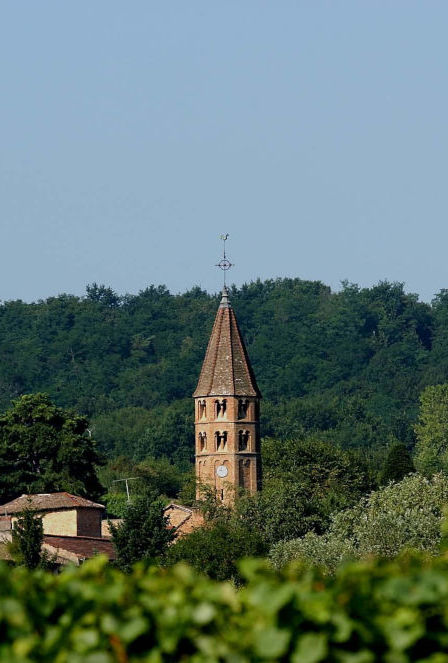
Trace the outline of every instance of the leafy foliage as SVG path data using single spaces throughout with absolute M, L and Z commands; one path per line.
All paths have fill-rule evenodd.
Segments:
M 163 515 L 164 503 L 154 494 L 148 493 L 127 505 L 122 523 L 115 525 L 110 522 L 110 529 L 117 556 L 117 565 L 124 571 L 129 572 L 133 564 L 139 561 L 149 562 L 154 561 L 163 555 L 168 545 L 174 538 L 174 534 L 168 526 L 168 518 Z
M 381 478 L 383 484 L 400 481 L 408 474 L 415 472 L 415 467 L 411 456 L 405 445 L 401 443 L 395 443 L 391 448 L 387 456 Z
M 238 584 L 242 579 L 238 567 L 238 562 L 243 558 L 253 556 L 262 556 L 268 551 L 260 535 L 255 529 L 246 527 L 236 519 L 229 519 L 219 518 L 208 524 L 179 539 L 168 549 L 166 557 L 166 564 L 171 565 L 177 562 L 186 562 L 198 571 L 206 574 L 211 578 L 218 580 L 231 580 Z
M 420 396 L 421 406 L 419 420 L 415 428 L 417 439 L 415 454 L 415 463 L 418 470 L 428 476 L 440 470 L 448 470 L 448 384 L 427 387 Z
M 392 562 L 372 561 L 348 565 L 338 570 L 334 577 L 324 577 L 316 570 L 291 569 L 283 574 L 273 573 L 262 561 L 246 560 L 239 569 L 246 583 L 238 591 L 231 584 L 213 581 L 183 565 L 166 570 L 136 568 L 129 576 L 109 567 L 103 557 L 92 560 L 79 569 L 69 568 L 57 575 L 0 565 L 0 585 L 5 598 L 0 617 L 1 640 L 0 663 L 68 663 L 170 661 L 269 663 L 290 661 L 294 663 L 396 661 L 431 663 L 446 661 L 446 635 L 448 627 L 448 570 L 446 557 L 432 562 L 408 555 Z
M 3 502 L 25 493 L 38 493 L 60 491 L 67 491 L 94 498 L 101 494 L 102 488 L 96 476 L 96 466 L 100 461 L 93 441 L 89 436 L 87 430 L 88 424 L 86 419 L 69 411 L 55 406 L 46 394 L 24 395 L 13 403 L 13 407 L 0 417 L 0 494 Z
M 347 558 L 365 558 L 372 555 L 380 557 L 393 557 L 399 554 L 403 549 L 410 548 L 434 554 L 438 549 L 441 538 L 441 528 L 444 509 L 448 503 L 448 478 L 442 474 L 434 475 L 430 480 L 418 474 L 406 476 L 401 482 L 383 487 L 360 500 L 357 505 L 333 515 L 328 531 L 321 536 L 309 531 L 303 538 L 281 542 L 272 547 L 270 555 L 273 564 L 280 567 L 291 560 L 300 560 L 309 564 L 319 564 L 328 572 L 333 572 L 338 565 Z
M 374 485 L 367 471 L 365 462 L 354 453 L 339 449 L 326 442 L 302 436 L 284 441 L 269 439 L 264 440 L 262 447 L 262 457 L 264 476 L 264 490 L 254 496 L 244 496 L 237 505 L 239 516 L 248 528 L 254 527 L 261 535 L 268 546 L 279 541 L 300 537 L 309 531 L 324 532 L 330 522 L 330 516 L 333 512 L 355 504 L 360 497 L 371 489 Z
M 319 432 L 319 437 L 344 448 L 386 446 L 392 439 L 413 447 L 419 393 L 426 384 L 446 381 L 448 374 L 448 298 L 443 290 L 430 306 L 420 302 L 414 294 L 405 293 L 402 284 L 383 282 L 369 289 L 346 283 L 337 294 L 321 283 L 292 279 L 277 279 L 232 288 L 231 296 L 263 396 L 263 434 L 280 439 Z M 90 417 L 99 448 L 113 458 L 123 454 L 139 462 L 149 455 L 159 458 L 163 455 L 181 465 L 191 460 L 193 411 L 189 402 L 200 368 L 219 300 L 197 288 L 180 295 L 172 295 L 164 286 L 150 286 L 136 295 L 119 296 L 107 287 L 93 283 L 83 298 L 63 295 L 28 305 L 18 300 L 0 304 L 0 408 L 7 408 L 12 400 L 23 393 L 46 392 L 62 407 L 72 407 Z
M 107 493 L 100 498 L 106 505 L 110 517 L 123 517 L 127 504 L 127 493 L 123 479 L 133 477 L 128 483 L 129 492 L 131 499 L 150 493 L 154 493 L 160 496 L 164 500 L 168 501 L 182 495 L 182 504 L 192 503 L 195 498 L 195 485 L 191 468 L 184 472 L 165 457 L 157 459 L 149 457 L 142 461 L 137 463 L 126 457 L 122 456 L 117 458 L 109 460 L 104 466 L 100 468 L 98 474 L 102 484 L 108 488 Z M 187 497 L 187 487 L 194 489 L 192 494 Z

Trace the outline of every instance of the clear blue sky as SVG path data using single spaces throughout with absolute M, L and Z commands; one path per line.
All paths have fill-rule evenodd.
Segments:
M 63 292 L 82 294 L 89 281 L 108 284 L 121 293 L 136 292 L 151 283 L 165 283 L 174 293 L 198 285 L 212 291 L 219 289 L 220 275 L 213 266 L 220 256 L 219 233 L 226 231 L 232 236 L 227 249 L 236 264 L 230 280 L 238 284 L 260 277 L 292 276 L 321 280 L 337 289 L 344 278 L 366 287 L 382 279 L 405 281 L 407 289 L 427 300 L 448 284 L 447 162 L 448 158 L 448 2 L 444 0 L 307 0 L 189 0 L 69 1 L 29 0 L 2 2 L 0 24 L 0 224 L 1 230 L 0 299 L 36 299 Z

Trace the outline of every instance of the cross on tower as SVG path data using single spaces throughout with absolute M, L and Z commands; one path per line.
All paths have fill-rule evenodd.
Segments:
M 223 255 L 222 259 L 218 262 L 216 266 L 223 270 L 224 284 L 224 288 L 226 285 L 226 273 L 230 268 L 234 266 L 228 259 L 226 255 L 226 242 L 229 237 L 228 233 L 224 234 L 220 234 L 220 238 L 223 242 Z

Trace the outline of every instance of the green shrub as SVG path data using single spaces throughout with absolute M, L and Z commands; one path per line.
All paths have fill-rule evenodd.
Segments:
M 415 556 L 407 556 L 388 563 L 373 560 L 340 567 L 334 577 L 324 579 L 317 570 L 291 568 L 282 575 L 270 570 L 263 561 L 245 560 L 240 568 L 247 585 L 238 590 L 230 584 L 213 581 L 182 565 L 167 569 L 136 567 L 130 576 L 110 567 L 104 558 L 95 558 L 80 568 L 68 568 L 59 576 L 0 565 L 0 583 L 2 598 L 0 605 L 0 663 L 134 663 L 141 662 L 250 663 L 279 661 L 297 663 L 340 662 L 344 663 L 381 661 L 443 663 L 447 662 L 448 600 L 448 559 L 443 557 L 430 563 Z

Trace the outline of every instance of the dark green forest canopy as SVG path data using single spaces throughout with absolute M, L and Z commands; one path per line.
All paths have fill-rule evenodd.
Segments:
M 448 291 L 443 290 L 430 305 L 418 301 L 418 296 L 405 292 L 402 284 L 383 282 L 369 289 L 346 283 L 338 293 L 322 283 L 290 278 L 255 282 L 231 290 L 232 301 L 263 396 L 262 419 L 264 435 L 287 438 L 299 433 L 312 433 L 346 447 L 374 447 L 400 441 L 411 447 L 419 394 L 425 385 L 448 381 Z M 112 456 L 123 454 L 139 459 L 149 455 L 156 457 L 165 455 L 180 462 L 187 461 L 193 450 L 191 396 L 199 373 L 219 299 L 197 288 L 176 296 L 162 286 L 150 286 L 136 295 L 119 296 L 109 288 L 93 284 L 87 288 L 86 297 L 63 295 L 29 304 L 19 301 L 4 302 L 0 307 L 0 409 L 7 409 L 12 399 L 24 393 L 47 392 L 59 406 L 72 408 L 88 416 L 101 449 Z

